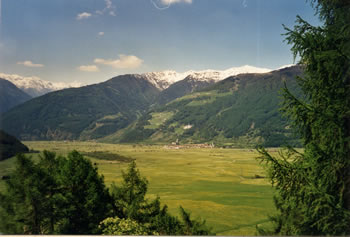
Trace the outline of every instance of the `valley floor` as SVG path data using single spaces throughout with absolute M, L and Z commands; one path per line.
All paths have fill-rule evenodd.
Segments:
M 102 152 L 117 154 L 135 159 L 142 176 L 146 177 L 149 182 L 149 189 L 148 193 L 150 198 L 160 196 L 162 204 L 167 204 L 172 214 L 178 214 L 179 204 L 191 212 L 193 217 L 200 217 L 207 220 L 207 224 L 219 235 L 254 235 L 256 231 L 256 225 L 268 225 L 267 216 L 273 214 L 275 210 L 273 204 L 273 190 L 265 177 L 265 171 L 256 158 L 260 155 L 253 149 L 227 149 L 191 147 L 184 149 L 169 149 L 165 146 L 127 145 L 121 145 L 86 142 L 63 142 L 53 141 L 51 142 L 24 142 L 29 148 L 40 151 L 49 150 L 64 155 L 72 150 L 76 150 L 83 153 Z M 115 160 L 106 160 L 89 157 L 93 163 L 97 165 L 99 172 L 104 175 L 107 186 L 114 182 L 118 185 L 121 180 L 121 171 L 127 167 L 128 163 Z M 0 162 L 0 174 L 10 173 L 15 159 L 11 159 Z M 3 181 L 0 181 L 0 190 L 4 189 Z M 39 154 L 33 154 L 34 160 Z

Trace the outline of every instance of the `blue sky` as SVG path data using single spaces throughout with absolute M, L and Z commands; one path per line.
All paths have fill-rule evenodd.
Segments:
M 192 69 L 196 70 L 209 69 L 225 69 L 235 66 L 250 65 L 259 67 L 274 68 L 293 63 L 290 47 L 284 41 L 282 23 L 292 28 L 297 14 L 313 24 L 320 24 L 309 3 L 304 0 L 0 0 L 0 73 L 17 74 L 24 76 L 37 76 L 42 79 L 57 82 L 67 82 L 78 81 L 87 84 L 104 81 L 114 76 L 127 73 L 138 73 L 171 69 L 181 72 Z

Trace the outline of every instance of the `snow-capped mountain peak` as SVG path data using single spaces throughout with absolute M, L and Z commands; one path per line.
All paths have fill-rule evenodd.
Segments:
M 212 70 L 212 69 L 197 71 L 192 70 L 181 73 L 179 73 L 173 70 L 169 70 L 158 72 L 152 72 L 140 74 L 158 88 L 162 90 L 168 88 L 170 85 L 175 83 L 188 77 L 193 80 L 202 81 L 214 81 L 216 82 L 224 79 L 228 77 L 233 76 L 244 73 L 264 73 L 272 71 L 271 69 L 254 67 L 249 65 L 245 65 L 240 67 L 233 67 L 226 70 Z
M 0 78 L 6 79 L 14 84 L 19 88 L 25 92 L 33 97 L 36 97 L 53 91 L 60 90 L 65 88 L 78 87 L 82 86 L 82 83 L 77 82 L 69 83 L 57 82 L 52 82 L 43 80 L 38 77 L 34 76 L 29 77 L 25 77 L 15 74 L 8 74 L 0 73 Z
M 142 74 L 143 78 L 144 77 L 154 85 L 160 89 L 162 90 L 167 88 L 172 84 L 178 81 L 182 80 L 188 76 L 189 74 L 193 72 L 194 71 L 182 72 L 184 73 L 179 73 L 173 70 L 164 70 L 166 71 L 156 72 L 151 72 Z

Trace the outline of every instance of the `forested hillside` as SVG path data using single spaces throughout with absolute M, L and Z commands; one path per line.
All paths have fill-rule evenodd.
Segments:
M 0 131 L 0 161 L 1 161 L 16 155 L 18 153 L 25 153 L 29 151 L 28 147 L 23 144 L 16 138 L 5 132 L 1 130 Z
M 263 74 L 243 74 L 226 79 L 202 90 L 179 98 L 159 108 L 152 110 L 122 132 L 107 137 L 105 141 L 130 143 L 134 142 L 167 143 L 178 140 L 182 143 L 196 143 L 213 142 L 220 145 L 231 144 L 250 145 L 263 144 L 267 146 L 278 146 L 288 142 L 293 145 L 299 144 L 297 140 L 278 111 L 280 101 L 279 94 L 281 88 L 286 84 L 290 90 L 298 93 L 295 77 L 301 74 L 302 70 L 300 65 Z
M 0 114 L 7 111 L 15 106 L 31 99 L 31 96 L 30 96 L 18 88 L 12 83 L 4 79 L 0 79 Z
M 160 91 L 147 81 L 131 75 L 125 75 L 114 78 L 103 83 L 77 88 L 72 88 L 54 92 L 33 99 L 12 109 L 2 116 L 2 126 L 4 130 L 24 140 L 51 140 L 74 139 L 92 139 L 99 138 L 126 126 L 145 111 Z
M 297 145 L 298 141 L 295 137 L 278 111 L 280 101 L 279 92 L 285 82 L 292 91 L 298 92 L 295 76 L 302 74 L 300 65 L 266 73 L 256 73 L 242 74 L 230 77 L 217 83 L 213 80 L 198 80 L 189 76 L 184 79 L 173 84 L 162 92 L 146 79 L 139 75 L 129 75 L 119 76 L 103 83 L 77 88 L 72 88 L 50 93 L 31 100 L 14 108 L 3 115 L 2 120 L 2 126 L 4 130 L 24 140 L 88 140 L 95 139 L 115 143 L 132 143 L 136 142 L 155 143 L 169 143 L 178 140 L 182 143 L 214 143 L 221 146 L 231 145 L 240 146 L 254 146 L 259 143 L 268 146 L 279 146 L 288 142 L 292 145 Z

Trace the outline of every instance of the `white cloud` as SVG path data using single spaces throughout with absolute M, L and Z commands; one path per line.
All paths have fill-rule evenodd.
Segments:
M 113 5 L 112 0 L 105 0 L 105 8 L 101 10 L 96 10 L 95 13 L 99 15 L 103 15 L 108 12 L 108 14 L 112 16 L 116 16 L 115 9 L 117 8 Z
M 81 65 L 83 66 L 79 66 L 77 69 L 81 71 L 88 72 L 98 72 L 99 70 L 99 68 L 95 65 Z
M 112 2 L 111 0 L 105 0 L 107 10 L 108 9 L 109 9 L 113 7 Z
M 111 16 L 116 16 L 116 7 L 113 5 L 112 0 L 105 0 L 105 6 L 103 9 L 97 10 L 92 14 L 87 12 L 85 12 L 78 14 L 76 18 L 77 20 L 81 20 L 86 19 L 93 16 L 101 16 L 107 14 L 108 14 Z
M 26 66 L 27 67 L 44 67 L 44 65 L 42 64 L 36 64 L 31 61 L 27 60 L 28 61 L 18 62 L 17 63 L 17 64 Z
M 150 0 L 151 2 L 154 6 L 156 8 L 159 10 L 165 10 L 169 8 L 170 8 L 171 5 L 177 3 L 181 3 L 192 4 L 192 0 Z
M 92 16 L 92 14 L 87 12 L 83 12 L 83 13 L 78 14 L 76 18 L 77 20 L 81 20 L 86 19 Z
M 161 3 L 164 5 L 170 5 L 176 3 L 183 3 L 192 4 L 192 0 L 161 0 Z
M 141 66 L 143 62 L 143 60 L 133 55 L 126 55 L 120 54 L 118 59 L 113 60 L 113 59 L 107 59 L 96 58 L 94 61 L 95 63 L 112 66 L 112 67 L 120 69 L 128 69 L 137 68 Z
M 99 31 L 98 36 L 102 36 L 106 33 L 103 32 L 100 32 Z

